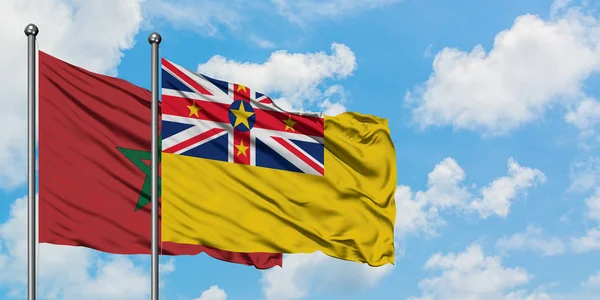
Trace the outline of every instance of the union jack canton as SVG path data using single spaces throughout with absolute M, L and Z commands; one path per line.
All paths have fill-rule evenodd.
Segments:
M 267 96 L 242 85 L 222 81 L 190 71 L 163 58 L 162 63 L 162 152 L 227 162 L 310 174 L 324 176 L 324 122 L 323 115 L 318 113 L 290 113 L 281 109 Z

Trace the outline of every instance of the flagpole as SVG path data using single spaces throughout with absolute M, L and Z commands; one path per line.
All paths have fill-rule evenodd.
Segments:
M 158 219 L 159 215 L 158 210 L 158 157 L 159 153 L 158 144 L 158 86 L 159 64 L 159 45 L 162 39 L 158 33 L 154 32 L 149 36 L 148 40 L 151 45 L 151 86 L 152 98 L 151 105 L 152 117 L 151 125 L 152 139 L 151 153 L 152 157 L 151 162 L 151 177 L 152 181 L 151 186 L 152 234 L 151 251 L 151 300 L 159 300 L 159 270 L 158 243 L 159 245 Z
M 28 24 L 25 29 L 24 32 L 28 40 L 28 55 L 27 64 L 28 76 L 28 127 L 28 187 L 28 300 L 36 300 L 36 244 L 37 246 L 36 233 L 37 226 L 36 217 L 36 204 L 35 200 L 36 188 L 35 166 L 36 118 L 36 37 L 39 32 L 38 27 L 34 24 Z

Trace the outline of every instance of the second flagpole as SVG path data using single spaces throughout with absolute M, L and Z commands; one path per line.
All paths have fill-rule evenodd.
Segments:
M 36 128 L 36 62 L 37 55 L 36 48 L 36 37 L 39 31 L 35 24 L 28 24 L 24 31 L 28 41 L 28 62 L 27 60 L 28 80 L 28 126 L 28 165 L 27 169 L 28 177 L 28 258 L 28 277 L 27 281 L 28 289 L 28 300 L 36 300 L 36 282 L 37 272 L 36 256 L 37 242 L 36 235 L 37 231 L 36 212 L 36 168 L 35 164 Z
M 151 132 L 152 136 L 151 155 L 151 210 L 152 219 L 151 232 L 151 299 L 155 300 L 159 299 L 159 234 L 158 221 L 159 223 L 158 188 L 158 164 L 159 160 L 158 137 L 158 89 L 159 61 L 159 45 L 162 39 L 160 35 L 155 32 L 150 35 L 148 39 L 151 46 L 151 90 L 152 94 L 151 107 L 152 118 L 151 119 Z

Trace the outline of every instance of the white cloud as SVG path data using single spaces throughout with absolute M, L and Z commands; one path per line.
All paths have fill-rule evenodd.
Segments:
M 539 291 L 534 291 L 534 292 L 530 294 L 526 291 L 525 290 L 521 290 L 516 292 L 512 292 L 506 295 L 501 299 L 506 300 L 550 300 L 554 299 L 552 296 L 545 292 Z
M 309 53 L 291 53 L 282 50 L 273 52 L 269 58 L 263 63 L 242 63 L 227 59 L 219 55 L 214 56 L 206 62 L 198 66 L 198 71 L 209 76 L 243 84 L 260 92 L 268 94 L 284 109 L 288 106 L 298 109 L 320 103 L 325 103 L 325 109 L 332 108 L 335 113 L 344 109 L 338 105 L 343 105 L 342 101 L 332 102 L 331 97 L 343 97 L 343 89 L 337 85 L 326 87 L 323 82 L 328 79 L 343 79 L 351 75 L 356 68 L 356 57 L 350 48 L 343 44 L 333 43 L 331 47 L 331 55 L 323 52 Z M 281 99 L 276 100 L 275 94 L 281 95 Z
M 562 241 L 555 237 L 545 237 L 541 229 L 534 226 L 528 226 L 524 233 L 517 233 L 509 237 L 504 236 L 497 241 L 496 245 L 500 250 L 504 252 L 516 250 L 527 250 L 540 253 L 545 256 L 549 256 L 558 255 L 564 253 L 566 249 L 566 247 Z
M 189 29 L 202 35 L 213 36 L 219 35 L 220 31 L 219 27 L 224 26 L 230 30 L 239 28 L 245 19 L 244 14 L 239 14 L 239 1 L 229 1 L 226 3 L 217 1 L 205 0 L 180 0 L 176 1 L 154 0 L 147 0 L 144 6 L 144 15 L 155 21 L 165 20 L 177 28 Z
M 239 38 L 245 39 L 261 48 L 274 48 L 273 42 L 266 40 L 251 32 L 253 26 L 248 26 L 259 16 L 266 16 L 272 19 L 275 11 L 297 25 L 305 26 L 307 21 L 318 19 L 325 19 L 342 16 L 349 13 L 361 12 L 367 9 L 372 9 L 395 3 L 402 0 L 331 0 L 327 1 L 313 0 L 293 1 L 287 0 L 253 1 L 251 5 L 245 0 L 231 0 L 224 2 L 209 0 L 145 0 L 144 15 L 154 23 L 162 21 L 166 21 L 176 28 L 187 29 L 206 36 L 220 36 L 227 31 Z M 147 22 L 146 26 L 153 26 L 152 22 Z
M 581 300 L 596 300 L 600 298 L 600 272 L 597 273 L 588 277 L 585 281 L 581 282 L 581 290 L 572 290 L 569 292 L 560 293 L 556 292 L 550 294 L 550 299 L 555 300 L 570 300 L 574 299 Z
M 574 110 L 572 110 L 566 114 L 565 118 L 566 122 L 570 123 L 574 125 L 581 130 L 584 135 L 590 135 L 595 133 L 595 128 L 600 122 L 600 102 L 596 100 L 591 98 L 587 98 L 579 103 Z
M 325 99 L 318 103 L 318 107 L 322 110 L 325 115 L 333 116 L 337 115 L 346 111 L 345 102 L 346 104 L 346 94 L 342 85 L 334 85 L 327 88 L 324 94 Z
M 534 277 L 521 267 L 510 268 L 503 266 L 501 258 L 497 256 L 485 256 L 480 245 L 472 244 L 465 251 L 457 254 L 451 253 L 444 255 L 438 253 L 431 256 L 424 266 L 425 270 L 437 271 L 441 272 L 435 277 L 425 278 L 418 283 L 422 292 L 422 296 L 410 298 L 414 300 L 421 299 L 471 300 L 482 299 L 488 300 L 505 299 L 550 299 L 545 293 L 536 292 L 529 294 L 523 290 L 514 292 L 510 291 L 527 283 Z
M 101 256 L 95 251 L 81 247 L 74 247 L 40 244 L 39 248 L 38 269 L 38 291 L 40 297 L 64 299 L 119 300 L 148 299 L 150 291 L 150 277 L 146 267 L 136 266 L 127 256 L 115 255 L 107 255 Z M 15 297 L 23 296 L 26 290 L 27 242 L 27 201 L 25 197 L 16 200 L 11 207 L 8 220 L 0 226 L 0 285 L 11 290 L 11 295 Z M 166 266 L 161 266 L 163 276 L 175 269 L 171 260 Z
M 227 300 L 227 295 L 225 291 L 217 286 L 211 286 L 211 287 L 203 292 L 199 298 L 195 298 L 194 300 Z
M 550 12 L 551 16 L 555 16 L 560 13 L 563 12 L 564 12 L 565 9 L 568 9 L 573 0 L 555 0 L 552 4 L 550 10 Z
M 600 291 L 600 271 L 599 271 L 594 275 L 590 275 L 586 281 L 587 282 L 582 283 L 582 286 L 586 287 L 584 288 L 592 289 Z
M 433 44 L 431 44 L 427 46 L 423 54 L 424 57 L 427 58 L 431 57 L 433 55 L 432 50 L 433 48 Z
M 594 194 L 590 195 L 585 201 L 586 206 L 587 210 L 586 214 L 588 218 L 597 221 L 599 225 L 600 223 L 600 187 L 597 187 Z
M 297 25 L 304 26 L 306 21 L 317 19 L 324 19 L 341 16 L 347 13 L 359 12 L 370 9 L 401 1 L 399 0 L 338 0 L 326 1 L 314 0 L 292 1 L 286 0 L 254 1 L 250 4 L 247 0 L 230 0 L 225 2 L 210 0 L 148 0 L 144 6 L 144 15 L 150 19 L 145 25 L 151 27 L 158 22 L 166 21 L 174 27 L 190 30 L 203 36 L 222 37 L 225 32 L 239 39 L 243 39 L 258 47 L 268 49 L 275 48 L 275 44 L 254 32 L 252 24 L 258 19 L 260 23 L 264 17 L 274 19 L 274 12 L 278 13 Z
M 314 291 L 322 293 L 336 293 L 340 294 L 357 292 L 374 286 L 394 269 L 393 265 L 388 264 L 380 267 L 371 267 L 367 265 L 331 258 L 319 252 L 309 254 L 303 254 L 285 255 L 283 263 L 286 268 L 275 268 L 264 271 L 261 280 L 264 295 L 267 300 L 293 300 L 306 298 Z
M 418 191 L 413 194 L 410 187 L 406 186 L 399 186 L 396 191 L 395 198 L 397 207 L 396 226 L 396 236 L 400 238 L 410 233 L 414 233 L 423 232 L 429 235 L 436 235 L 436 229 L 446 224 L 439 214 L 440 211 L 448 209 L 462 209 L 466 204 L 471 195 L 467 189 L 462 183 L 465 178 L 465 174 L 456 161 L 452 158 L 446 158 L 435 166 L 434 170 L 428 174 L 427 191 Z
M 0 45 L 0 69 L 4 70 L 0 76 L 0 87 L 3 91 L 0 97 L 0 105 L 3 110 L 3 116 L 0 120 L 0 127 L 5 128 L 2 143 L 0 143 L 0 187 L 11 188 L 25 181 L 26 142 L 26 37 L 23 32 L 26 25 L 31 22 L 39 26 L 38 42 L 40 49 L 60 58 L 96 72 L 114 74 L 122 56 L 122 51 L 132 47 L 142 19 L 141 12 L 141 0 L 74 1 L 62 0 L 34 0 L 30 1 L 12 0 L 3 0 L 0 5 L 0 40 L 4 41 Z
M 324 112 L 322 113 L 329 116 L 334 116 L 342 113 L 346 111 L 346 107 L 341 103 L 337 102 L 336 103 L 332 103 L 329 99 L 325 99 L 323 102 L 318 105 L 320 109 Z
M 481 45 L 476 45 L 470 53 L 453 48 L 445 48 L 437 54 L 433 63 L 433 72 L 427 81 L 407 94 L 406 101 L 413 106 L 413 119 L 423 127 L 441 125 L 453 125 L 454 128 L 481 131 L 486 135 L 503 134 L 542 117 L 547 110 L 556 103 L 568 105 L 583 100 L 585 96 L 582 88 L 586 80 L 594 73 L 600 70 L 600 21 L 576 8 L 565 8 L 566 2 L 562 1 L 555 5 L 553 16 L 548 20 L 529 14 L 517 17 L 512 27 L 497 34 L 492 49 L 487 53 Z M 574 124 L 587 125 L 592 121 L 573 120 Z M 581 112 L 588 118 L 596 113 Z M 580 105 L 593 106 L 589 101 Z M 572 120 L 576 113 L 566 119 Z
M 289 18 L 290 21 L 303 25 L 307 21 L 319 18 L 327 18 L 338 17 L 345 14 L 372 9 L 393 3 L 400 2 L 400 0 L 331 0 L 327 1 L 315 0 L 305 0 L 301 1 L 289 0 L 271 0 L 276 6 L 280 14 Z
M 248 38 L 250 42 L 259 47 L 259 48 L 268 49 L 276 48 L 276 46 L 273 42 L 260 37 L 254 34 L 251 34 Z
M 544 174 L 539 170 L 521 166 L 511 157 L 508 161 L 508 169 L 509 175 L 495 179 L 487 186 L 479 190 L 480 197 L 476 196 L 464 182 L 466 176 L 464 171 L 453 158 L 444 158 L 428 176 L 427 190 L 413 193 L 409 186 L 399 186 L 395 194 L 397 207 L 396 230 L 396 236 L 402 237 L 408 234 L 422 232 L 429 235 L 437 235 L 436 229 L 445 225 L 445 221 L 440 217 L 440 212 L 448 210 L 464 213 L 478 213 L 482 219 L 494 215 L 505 218 L 509 214 L 512 201 L 514 201 L 518 193 L 522 192 L 538 183 L 544 182 Z
M 470 209 L 478 212 L 482 218 L 486 218 L 494 214 L 504 218 L 508 216 L 511 204 L 510 200 L 514 199 L 517 193 L 522 192 L 536 184 L 545 182 L 545 176 L 540 170 L 520 166 L 513 158 L 509 158 L 508 169 L 509 176 L 504 176 L 493 181 L 489 186 L 485 187 L 481 190 L 483 197 L 470 203 Z
M 592 251 L 596 251 L 600 250 L 600 227 L 588 229 L 585 235 L 580 237 L 571 238 L 571 247 L 575 253 L 579 253 Z M 600 225 L 600 187 L 596 187 L 593 193 L 584 200 L 586 209 L 585 216 L 596 223 L 596 225 Z M 582 182 L 587 183 L 587 180 Z
M 159 266 L 159 272 L 160 274 L 171 273 L 175 271 L 175 258 L 171 257 L 166 260 L 166 262 L 161 263 Z
M 575 191 L 587 191 L 595 187 L 600 185 L 600 157 L 591 157 L 586 161 L 582 161 L 574 163 L 571 167 L 570 174 L 571 184 L 568 190 Z
M 600 229 L 593 228 L 587 231 L 585 236 L 576 238 L 571 238 L 571 246 L 574 252 L 579 253 L 600 250 Z

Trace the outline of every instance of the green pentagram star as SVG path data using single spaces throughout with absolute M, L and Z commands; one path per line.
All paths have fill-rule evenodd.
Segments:
M 124 155 L 139 169 L 145 174 L 145 179 L 142 186 L 136 206 L 135 211 L 139 210 L 151 202 L 151 167 L 145 164 L 144 161 L 145 160 L 151 161 L 151 151 L 145 151 L 118 147 L 117 149 Z M 161 195 L 161 179 L 159 176 L 158 181 L 158 197 L 162 196 Z M 159 155 L 159 164 L 161 160 L 160 152 Z

